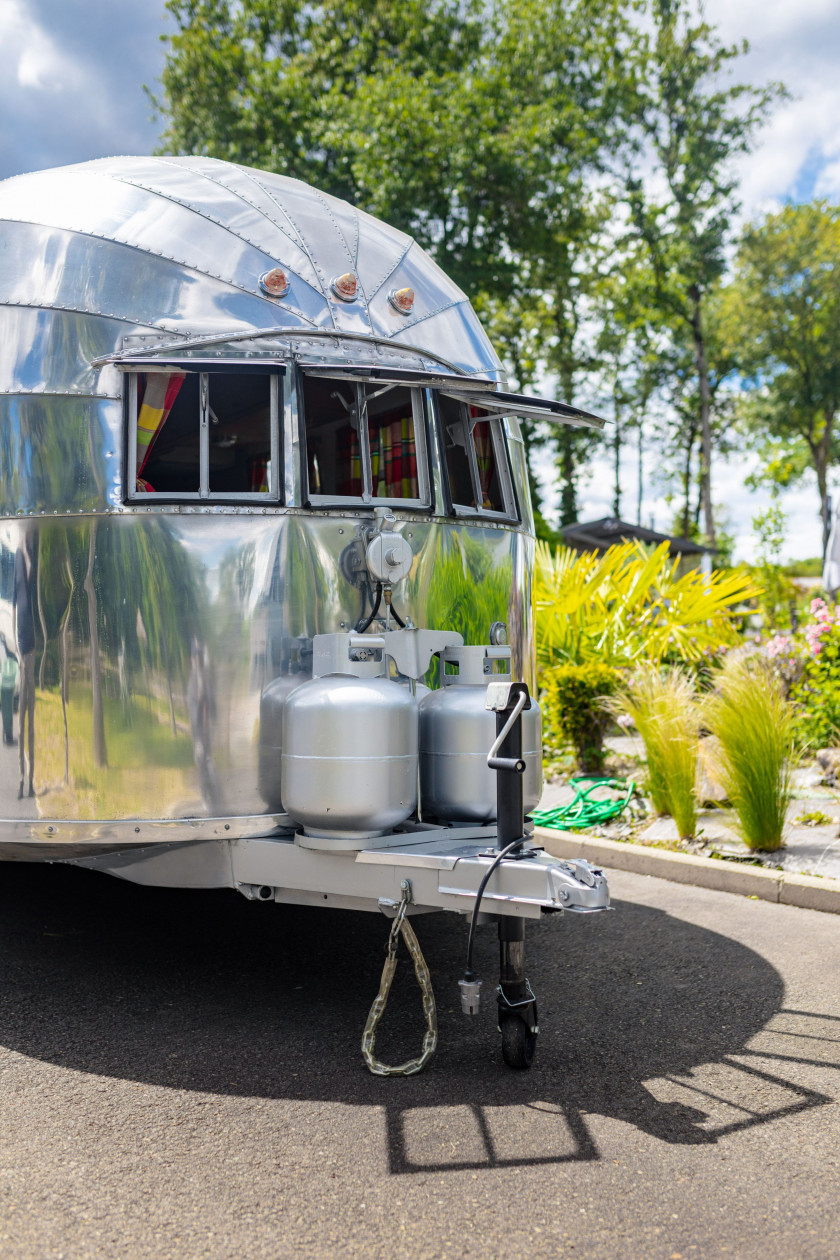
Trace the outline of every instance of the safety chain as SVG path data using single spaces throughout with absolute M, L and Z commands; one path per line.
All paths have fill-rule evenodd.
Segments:
M 371 1007 L 362 1038 L 361 1049 L 366 1064 L 371 1073 L 382 1076 L 406 1076 L 418 1073 L 425 1067 L 435 1052 L 437 1044 L 436 1008 L 430 973 L 413 929 L 406 915 L 412 893 L 410 881 L 404 880 L 401 884 L 401 899 L 389 935 L 386 960 L 383 969 L 379 991 Z M 397 948 L 400 931 L 413 961 L 416 977 L 421 990 L 423 1007 L 427 1028 L 423 1039 L 421 1056 L 397 1066 L 389 1066 L 378 1061 L 373 1053 L 377 1027 L 384 1013 L 397 964 Z

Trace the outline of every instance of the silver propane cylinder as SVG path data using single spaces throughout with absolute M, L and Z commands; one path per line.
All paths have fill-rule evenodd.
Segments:
M 488 682 L 510 679 L 510 647 L 466 646 L 450 648 L 442 655 L 442 686 L 425 697 L 420 705 L 420 789 L 423 820 L 484 823 L 496 818 L 496 773 L 487 766 L 487 755 L 496 735 L 496 714 L 484 709 Z M 523 786 L 525 813 L 535 809 L 542 791 L 541 713 L 533 697 L 530 708 L 522 713 L 523 756 L 526 762 Z M 446 664 L 456 665 L 458 673 L 446 674 Z
M 308 680 L 304 674 L 282 676 L 274 679 L 264 688 L 260 700 L 260 711 L 258 757 L 258 788 L 261 796 L 271 811 L 277 813 L 284 812 L 281 794 L 282 721 L 286 702 L 292 691 Z
M 327 635 L 315 637 L 315 678 L 295 689 L 285 700 L 282 730 L 281 792 L 284 809 L 307 835 L 359 840 L 384 834 L 411 815 L 417 807 L 418 706 L 409 689 L 383 676 L 385 666 L 382 652 L 376 649 L 383 641 L 373 636 Z M 337 669 L 321 675 L 323 668 Z

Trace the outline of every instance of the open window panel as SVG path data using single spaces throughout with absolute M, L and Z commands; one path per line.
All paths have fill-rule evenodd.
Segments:
M 324 377 L 306 372 L 302 374 L 302 412 L 305 435 L 309 502 L 314 506 L 326 506 L 339 500 L 363 503 L 387 503 L 420 508 L 431 507 L 422 390 L 391 382 L 362 382 Z
M 438 399 L 447 478 L 451 503 L 455 512 L 516 519 L 517 512 L 501 420 L 496 412 L 491 413 L 477 403 L 461 401 L 440 393 Z
M 177 500 L 278 501 L 280 480 L 279 399 L 279 375 L 267 372 L 200 372 L 150 368 L 129 376 L 129 486 L 135 487 L 128 497 L 137 500 L 158 496 Z

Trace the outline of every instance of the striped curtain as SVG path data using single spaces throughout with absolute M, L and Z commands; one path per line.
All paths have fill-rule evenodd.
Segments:
M 154 444 L 170 413 L 184 379 L 184 374 L 149 373 L 145 375 L 145 388 L 141 377 L 142 395 L 138 401 L 137 438 L 137 491 L 153 491 L 153 487 L 141 475 L 147 463 Z
M 406 416 L 380 426 L 377 437 L 372 441 L 372 478 L 376 497 L 414 499 L 419 497 L 417 471 L 416 448 L 412 417 Z
M 476 456 L 482 500 L 481 506 L 486 509 L 493 509 L 494 505 L 489 494 L 490 487 L 495 471 L 494 454 L 491 429 L 489 422 L 482 423 L 480 420 L 473 428 L 473 439 Z M 477 408 L 470 407 L 470 417 L 481 415 Z

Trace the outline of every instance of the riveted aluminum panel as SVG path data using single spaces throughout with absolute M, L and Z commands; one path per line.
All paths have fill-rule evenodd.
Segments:
M 91 367 L 90 362 L 97 354 L 107 353 L 131 325 L 122 322 L 64 310 L 46 310 L 35 307 L 15 308 L 0 304 L 0 394 L 52 394 L 114 396 L 121 389 L 115 373 L 103 373 Z
M 123 409 L 121 400 L 63 396 L 47 393 L 0 395 L 0 516 L 104 512 L 120 507 Z

